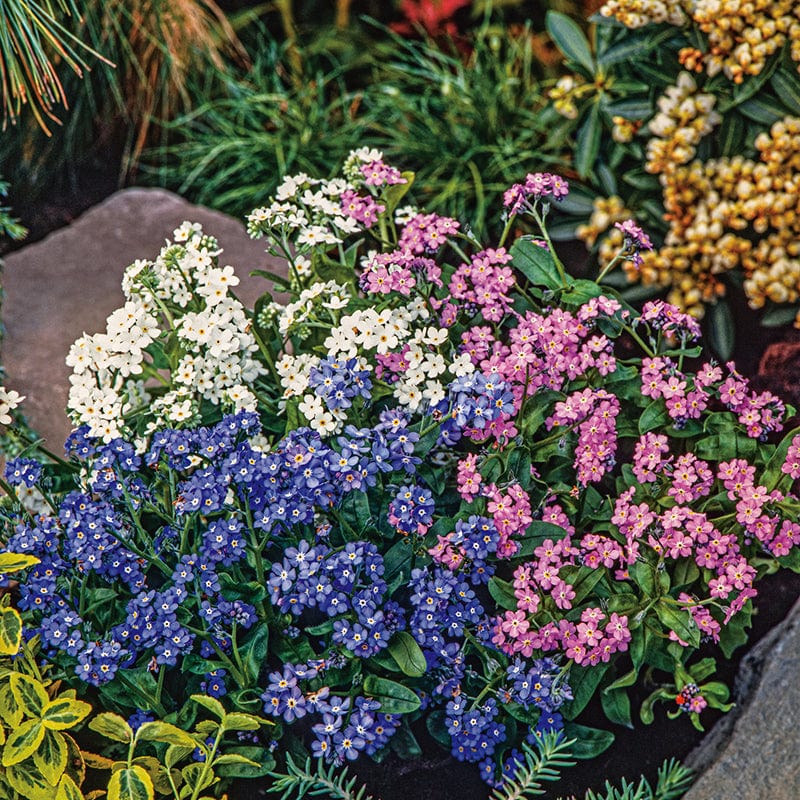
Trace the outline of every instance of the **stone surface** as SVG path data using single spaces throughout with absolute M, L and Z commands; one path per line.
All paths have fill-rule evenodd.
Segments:
M 122 189 L 78 218 L 73 224 L 6 257 L 2 280 L 5 296 L 1 310 L 5 331 L 0 358 L 7 374 L 6 385 L 26 396 L 24 411 L 32 427 L 47 440 L 47 447 L 59 453 L 70 428 L 65 414 L 70 372 L 64 361 L 71 343 L 84 333 L 95 333 L 105 329 L 105 318 L 124 301 L 120 285 L 124 269 L 137 258 L 154 258 L 174 229 L 185 219 L 202 223 L 205 231 L 217 237 L 224 251 L 220 262 L 234 266 L 241 282 L 236 289 L 237 296 L 249 307 L 263 290 L 271 287 L 264 279 L 248 277 L 251 270 L 261 268 L 285 274 L 285 264 L 265 254 L 263 242 L 250 240 L 241 221 L 190 203 L 163 189 Z
M 683 800 L 797 800 L 800 796 L 800 735 L 796 720 L 800 703 L 800 600 L 782 623 L 776 627 L 743 659 L 735 687 L 735 699 L 738 706 L 717 724 L 712 732 L 688 758 L 685 764 L 702 774 Z

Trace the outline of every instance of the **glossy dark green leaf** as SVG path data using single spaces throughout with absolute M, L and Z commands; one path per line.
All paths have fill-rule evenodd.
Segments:
M 579 129 L 576 140 L 575 167 L 580 177 L 585 178 L 591 174 L 599 152 L 602 134 L 602 127 L 599 106 L 594 104 Z
M 629 728 L 633 728 L 631 716 L 631 705 L 629 696 L 624 688 L 616 688 L 610 691 L 601 693 L 601 702 L 603 710 L 607 718 L 612 722 Z
M 545 22 L 546 29 L 554 43 L 566 58 L 580 65 L 590 76 L 594 75 L 596 67 L 589 42 L 578 24 L 564 14 L 549 9 L 546 15 Z
M 795 69 L 791 68 L 778 68 L 772 77 L 771 83 L 781 101 L 792 113 L 796 115 L 800 114 L 800 79 Z
M 512 257 L 512 265 L 521 272 L 533 285 L 544 286 L 551 289 L 560 289 L 563 285 L 553 258 L 548 249 L 538 244 L 530 237 L 522 236 L 512 246 L 509 251 Z
M 397 631 L 389 642 L 389 651 L 403 673 L 411 677 L 421 677 L 427 672 L 427 663 L 424 655 L 418 644 L 412 635 L 405 631 Z
M 365 679 L 363 685 L 365 694 L 381 703 L 381 712 L 389 714 L 406 714 L 417 710 L 421 704 L 420 698 L 416 695 L 414 691 L 403 685 L 394 681 L 372 675 L 368 675 Z
M 597 691 L 600 684 L 611 665 L 602 663 L 595 666 L 572 666 L 569 672 L 568 681 L 573 693 L 573 699 L 564 704 L 561 709 L 565 718 L 572 720 L 578 717 L 588 704 Z
M 700 646 L 700 631 L 687 610 L 678 607 L 665 600 L 660 600 L 654 607 L 657 617 L 664 626 L 667 632 L 672 631 L 683 641 L 696 648 Z
M 575 740 L 570 749 L 570 755 L 574 758 L 583 760 L 595 758 L 609 748 L 613 744 L 615 736 L 612 732 L 575 723 L 569 722 L 564 725 L 564 734 L 566 738 Z
M 488 584 L 489 593 L 498 605 L 503 609 L 515 611 L 517 608 L 517 601 L 512 584 L 493 575 Z
M 671 421 L 664 402 L 661 398 L 656 398 L 649 403 L 642 413 L 639 420 L 639 433 L 643 435 L 648 432 L 670 425 Z

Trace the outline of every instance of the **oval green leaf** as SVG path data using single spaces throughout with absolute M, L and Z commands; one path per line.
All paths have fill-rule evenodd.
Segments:
M 394 681 L 372 675 L 368 675 L 364 681 L 364 691 L 366 695 L 372 697 L 381 703 L 381 712 L 388 714 L 406 714 L 418 710 L 421 705 L 421 700 L 412 690 Z

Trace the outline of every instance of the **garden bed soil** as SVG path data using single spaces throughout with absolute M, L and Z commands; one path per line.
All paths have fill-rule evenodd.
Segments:
M 582 723 L 614 730 L 616 742 L 595 760 L 581 762 L 563 774 L 563 780 L 549 787 L 544 797 L 583 796 L 587 788 L 600 790 L 606 780 L 617 782 L 623 777 L 635 780 L 641 773 L 654 782 L 658 768 L 666 758 L 684 759 L 705 735 L 693 728 L 686 715 L 670 721 L 665 705 L 657 706 L 654 724 L 647 726 L 637 723 L 632 730 L 607 723 L 598 702 L 591 704 L 581 717 Z M 391 752 L 380 765 L 363 758 L 350 767 L 377 800 L 485 800 L 489 791 L 479 777 L 477 767 L 455 761 L 419 726 L 413 730 L 427 757 L 404 761 Z M 796 407 L 800 407 L 800 332 L 789 327 L 766 329 L 759 326 L 757 315 L 739 298 L 731 298 L 737 336 L 734 358 L 741 373 L 751 378 L 755 389 L 772 391 Z M 26 242 L 3 245 L 6 252 L 39 239 L 77 218 L 82 212 L 120 188 L 116 176 L 100 163 L 87 166 L 78 184 L 34 207 L 16 199 L 15 211 L 30 232 Z M 760 581 L 752 632 L 746 648 L 740 648 L 728 662 L 719 651 L 702 654 L 717 657 L 719 679 L 732 687 L 742 657 L 770 630 L 782 621 L 800 594 L 800 576 L 785 569 Z M 252 800 L 274 796 L 248 782 L 231 790 L 230 800 Z M 718 711 L 705 711 L 702 719 L 708 731 L 721 716 Z M 640 695 L 632 698 L 634 710 L 651 689 L 643 688 Z

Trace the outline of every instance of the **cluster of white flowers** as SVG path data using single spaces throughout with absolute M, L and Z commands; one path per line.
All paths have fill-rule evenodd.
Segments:
M 340 198 L 345 191 L 363 183 L 363 177 L 358 171 L 359 166 L 382 158 L 382 152 L 363 148 L 351 153 L 345 165 L 344 172 L 350 175 L 355 183 L 343 178 L 327 180 L 310 178 L 306 173 L 285 177 L 277 190 L 274 200 L 268 205 L 256 209 L 247 216 L 247 231 L 254 238 L 266 237 L 296 264 L 297 254 L 301 255 L 319 245 L 335 245 L 342 242 L 344 236 L 357 232 L 363 228 L 355 219 L 343 212 Z
M 273 304 L 273 308 L 277 311 L 279 331 L 283 337 L 294 331 L 304 323 L 316 317 L 321 308 L 334 311 L 344 308 L 348 304 L 350 296 L 347 286 L 339 284 L 334 281 L 316 282 L 307 288 L 302 290 L 297 300 L 285 306 L 278 304 Z
M 256 399 L 248 386 L 265 371 L 254 356 L 258 348 L 243 306 L 227 291 L 239 282 L 231 266 L 219 267 L 217 241 L 204 235 L 200 224 L 185 222 L 174 232 L 172 244 L 168 242 L 154 262 L 138 260 L 126 270 L 122 286 L 127 302 L 108 317 L 105 333 L 81 336 L 72 346 L 66 362 L 73 370 L 68 406 L 69 419 L 76 425 L 89 425 L 90 434 L 107 440 L 132 434 L 125 419 L 149 405 L 147 433 L 161 426 L 191 422 L 196 418 L 201 400 L 228 404 L 235 410 L 256 408 Z M 169 383 L 170 390 L 152 401 L 147 380 Z M 171 358 L 169 375 L 158 374 L 164 363 L 154 358 L 156 351 L 165 349 L 161 356 Z
M 8 390 L 4 387 L 0 385 L 0 424 L 5 425 L 11 424 L 13 419 L 11 414 L 21 403 L 26 398 L 17 392 L 12 390 Z

